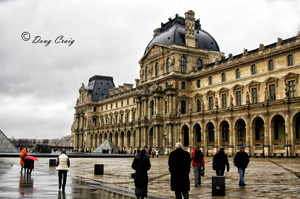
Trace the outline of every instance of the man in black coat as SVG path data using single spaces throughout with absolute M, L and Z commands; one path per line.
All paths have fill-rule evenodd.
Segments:
M 213 170 L 216 170 L 216 175 L 219 176 L 223 176 L 224 174 L 225 166 L 225 164 L 227 168 L 227 172 L 229 172 L 229 166 L 228 159 L 224 152 L 224 148 L 220 148 L 219 152 L 214 156 L 213 161 Z
M 188 199 L 189 195 L 188 191 L 190 190 L 190 185 L 189 176 L 191 165 L 191 161 L 190 154 L 186 151 L 182 149 L 182 145 L 181 143 L 177 143 L 174 151 L 171 152 L 169 158 L 168 164 L 169 166 L 169 170 L 171 174 L 171 191 L 175 191 L 176 199 L 181 199 L 183 195 L 184 199 Z
M 246 147 L 242 146 L 240 147 L 240 151 L 235 154 L 233 161 L 234 161 L 234 165 L 238 168 L 238 170 L 240 177 L 239 186 L 245 186 L 244 179 L 245 170 L 247 167 L 250 160 L 248 154 L 244 151 Z

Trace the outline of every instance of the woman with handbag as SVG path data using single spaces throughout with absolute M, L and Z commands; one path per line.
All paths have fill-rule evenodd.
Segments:
M 135 192 L 136 196 L 138 199 L 142 199 L 145 197 L 147 197 L 148 177 L 147 171 L 151 168 L 150 160 L 149 159 L 150 157 L 146 155 L 147 151 L 144 147 L 140 152 L 140 154 L 136 155 L 134 159 L 131 167 L 136 171 L 135 174 L 134 180 L 135 186 Z

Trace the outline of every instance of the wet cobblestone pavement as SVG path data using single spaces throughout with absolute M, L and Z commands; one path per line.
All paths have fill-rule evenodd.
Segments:
M 300 198 L 300 158 L 251 158 L 250 162 L 245 174 L 245 179 L 246 187 L 241 187 L 238 185 L 239 177 L 236 167 L 233 166 L 232 157 L 229 158 L 230 166 L 230 172 L 225 172 L 226 180 L 226 195 L 221 198 Z M 130 179 L 130 174 L 134 172 L 131 168 L 132 158 L 71 158 L 71 167 L 68 177 L 67 186 L 73 184 L 70 189 L 66 188 L 66 198 L 78 198 L 83 197 L 77 194 L 81 187 L 86 185 L 90 189 L 81 189 L 91 193 L 85 195 L 91 198 L 98 198 L 106 196 L 108 198 L 129 198 L 134 196 L 134 188 L 133 179 Z M 170 190 L 170 175 L 168 169 L 168 156 L 162 155 L 157 158 L 150 158 L 151 168 L 148 173 L 150 182 L 148 188 L 149 198 L 158 198 L 158 196 L 169 198 L 174 198 L 175 193 Z M 203 198 L 220 198 L 220 196 L 212 196 L 212 176 L 215 176 L 215 171 L 212 170 L 212 157 L 205 157 L 206 164 L 205 175 L 202 179 L 202 184 L 196 188 L 194 184 L 193 170 L 191 168 L 190 179 L 191 184 L 190 199 Z M 57 175 L 55 171 L 55 167 L 49 167 L 49 158 L 40 158 L 35 163 L 36 170 L 32 173 L 31 178 L 33 179 L 43 171 L 45 172 L 52 173 L 53 177 L 50 179 L 45 178 L 43 181 L 47 182 L 44 188 L 46 194 L 48 189 L 57 191 Z M 94 175 L 94 164 L 104 164 L 104 175 Z M 17 167 L 16 171 L 18 171 L 15 175 L 19 175 L 19 158 L 2 158 L 16 163 L 14 167 Z M 32 187 L 36 188 L 43 185 L 35 180 Z M 49 187 L 47 181 L 51 181 L 51 186 Z M 3 183 L 2 178 L 0 174 L 1 185 Z M 93 185 L 93 182 L 101 184 L 99 185 Z M 115 192 L 125 194 L 113 194 L 114 190 Z M 105 186 L 104 189 L 101 189 L 101 185 Z M 79 178 L 71 178 L 70 175 Z M 78 190 L 72 190 L 76 186 Z M 115 190 L 115 186 L 120 190 Z

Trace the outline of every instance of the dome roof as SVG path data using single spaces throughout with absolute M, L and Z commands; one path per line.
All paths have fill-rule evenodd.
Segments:
M 154 37 L 147 46 L 144 53 L 145 54 L 152 45 L 152 44 L 157 43 L 169 46 L 175 44 L 184 46 L 186 45 L 185 40 L 185 22 L 184 18 L 180 17 L 177 14 L 174 19 L 170 19 L 168 20 L 170 21 L 165 24 L 161 23 L 161 28 L 159 29 L 160 33 L 154 36 Z M 201 29 L 200 21 L 199 19 L 195 21 L 195 35 L 196 39 L 195 44 L 196 44 L 195 48 L 203 49 L 220 52 L 220 50 L 218 45 L 216 41 L 210 34 L 205 31 Z

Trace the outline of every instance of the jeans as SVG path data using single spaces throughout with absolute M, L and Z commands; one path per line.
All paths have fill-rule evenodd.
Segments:
M 60 170 L 58 171 L 59 183 L 59 190 L 61 188 L 61 184 L 64 191 L 66 183 L 67 177 L 67 172 L 69 171 L 65 170 Z
M 23 167 L 24 169 L 24 173 L 25 171 L 24 165 L 21 165 L 21 174 L 23 171 Z
M 245 169 L 239 168 L 238 167 L 239 176 L 240 174 L 240 179 L 239 184 L 244 184 L 244 177 Z
M 195 185 L 201 184 L 201 179 L 200 172 L 201 166 L 194 166 L 193 164 L 194 172 Z
M 189 199 L 189 194 L 187 190 L 187 192 L 175 191 L 175 193 L 176 199 L 182 199 L 182 197 L 183 195 L 184 199 Z

